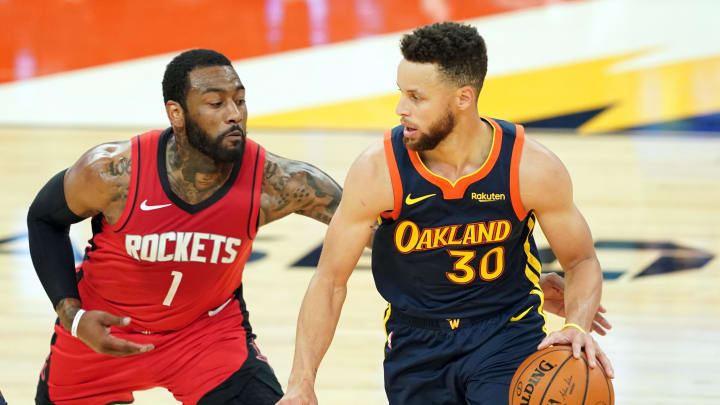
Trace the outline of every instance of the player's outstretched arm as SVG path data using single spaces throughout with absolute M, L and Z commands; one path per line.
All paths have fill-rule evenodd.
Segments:
M 540 349 L 553 344 L 571 344 L 575 357 L 579 357 L 581 350 L 585 350 L 590 366 L 596 367 L 596 359 L 600 360 L 609 376 L 613 377 L 613 370 L 608 358 L 589 334 L 600 302 L 602 286 L 602 272 L 596 256 L 590 230 L 585 220 L 573 202 L 572 185 L 568 172 L 560 160 L 552 153 L 533 140 L 527 139 L 523 149 L 519 173 L 520 193 L 524 208 L 534 210 L 543 231 L 566 276 L 565 303 L 566 325 L 559 331 L 553 332 L 540 343 Z
M 393 208 L 393 197 L 389 174 L 385 165 L 383 149 L 381 145 L 367 151 L 354 162 L 348 174 L 341 202 L 329 225 L 318 267 L 310 282 L 301 307 L 298 320 L 294 360 L 286 394 L 278 404 L 287 405 L 310 405 L 318 403 L 314 391 L 314 385 L 317 369 L 333 338 L 346 294 L 347 281 L 356 264 L 368 239 L 374 230 L 376 218 L 383 211 Z
M 72 167 L 57 174 L 42 188 L 31 205 L 27 220 L 31 257 L 38 276 L 58 315 L 61 325 L 70 332 L 74 321 L 82 306 L 76 284 L 73 252 L 69 236 L 69 225 L 103 212 L 110 224 L 118 219 L 127 198 L 131 162 L 129 142 L 101 145 L 86 152 Z M 79 315 L 76 323 L 77 336 L 90 347 L 101 353 L 118 356 L 138 353 L 153 349 L 151 345 L 140 345 L 115 338 L 109 332 L 109 325 L 125 325 L 130 321 L 101 311 L 88 311 Z
M 263 225 L 292 213 L 298 213 L 328 224 L 339 204 L 342 194 L 342 187 L 328 175 L 318 168 L 306 162 L 291 160 L 266 152 L 266 160 L 264 168 L 259 224 Z

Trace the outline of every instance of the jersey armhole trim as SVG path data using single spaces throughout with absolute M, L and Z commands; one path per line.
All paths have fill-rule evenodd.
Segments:
M 516 125 L 516 134 L 512 152 L 510 168 L 510 191 L 512 206 L 515 213 L 519 220 L 523 221 L 527 215 L 527 212 L 522 203 L 519 187 L 519 168 L 524 142 L 524 127 L 521 125 Z
M 131 138 L 131 169 L 127 200 L 122 214 L 118 221 L 110 227 L 113 232 L 119 232 L 126 226 L 130 219 L 135 208 L 137 196 L 137 189 L 139 185 L 140 169 L 141 160 L 140 151 L 140 139 L 139 135 Z M 106 224 L 108 222 L 103 216 L 103 220 Z
M 381 213 L 381 217 L 386 219 L 391 218 L 395 221 L 399 216 L 402 206 L 403 187 L 392 143 L 392 131 L 388 130 L 385 134 L 383 139 L 385 156 L 391 180 L 394 198 L 394 203 L 392 211 L 386 211 Z
M 250 239 L 254 239 L 258 229 L 258 223 L 260 208 L 262 188 L 262 180 L 258 181 L 258 177 L 259 175 L 261 180 L 264 172 L 265 154 L 265 149 L 257 143 L 255 146 L 257 148 L 253 176 L 251 197 L 249 213 L 247 234 Z

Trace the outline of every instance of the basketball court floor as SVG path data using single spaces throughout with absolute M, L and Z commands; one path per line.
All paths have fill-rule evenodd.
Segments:
M 715 405 L 720 403 L 720 222 L 720 137 L 679 134 L 600 134 L 589 136 L 531 130 L 527 131 L 553 150 L 567 165 L 574 181 L 575 199 L 591 228 L 605 276 L 603 303 L 614 326 L 608 336 L 597 338 L 614 363 L 617 405 L 651 404 Z M 32 404 L 39 371 L 48 352 L 55 314 L 33 270 L 27 246 L 25 215 L 34 195 L 50 176 L 71 164 L 81 153 L 93 145 L 112 140 L 123 140 L 143 131 L 126 129 L 5 128 L 0 128 L 0 284 L 0 389 L 10 405 Z M 326 227 L 302 216 L 290 216 L 262 228 L 254 245 L 253 259 L 244 270 L 245 296 L 261 350 L 268 357 L 284 387 L 290 372 L 297 312 L 313 268 L 298 263 L 312 264 Z M 385 404 L 382 374 L 382 314 L 385 304 L 375 289 L 369 269 L 369 255 L 365 255 L 351 278 L 347 298 L 335 339 L 318 373 L 316 389 L 321 404 Z M 294 132 L 251 131 L 250 136 L 278 155 L 313 162 L 341 182 L 354 157 L 382 133 L 312 131 Z M 166 390 L 156 389 L 137 393 L 135 404 L 177 404 Z M 79 251 L 89 236 L 88 220 L 72 229 L 72 238 Z M 544 271 L 560 270 L 546 250 L 543 255 Z M 540 231 L 536 235 L 540 249 L 548 247 Z M 558 328 L 561 320 L 550 316 L 550 330 Z

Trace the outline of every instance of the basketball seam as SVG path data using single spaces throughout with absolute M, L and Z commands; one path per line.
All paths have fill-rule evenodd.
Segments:
M 545 390 L 541 398 L 539 403 L 542 404 L 545 397 L 549 389 L 552 385 L 552 383 L 557 375 L 564 366 L 569 360 L 573 358 L 572 353 L 571 353 L 569 357 L 561 364 L 555 372 L 555 373 L 551 378 L 547 385 Z
M 598 361 L 598 366 L 599 366 L 604 378 L 608 392 L 608 396 L 609 404 L 607 405 L 613 405 L 614 403 L 614 390 L 610 388 L 611 384 L 610 378 L 609 380 L 606 375 L 604 369 L 600 363 Z
M 582 404 L 584 405 L 586 400 L 589 387 L 589 374 L 590 370 L 589 369 L 589 365 L 584 356 L 581 356 L 581 358 L 585 364 L 586 378 L 585 390 Z
M 557 351 L 571 351 L 565 346 L 553 346 L 552 349 L 548 349 L 536 352 L 526 358 L 523 362 L 529 361 L 528 365 L 521 372 L 518 368 L 511 382 L 515 380 L 515 375 L 519 378 L 530 366 L 537 358 L 542 356 L 545 354 L 551 353 Z M 510 398 L 510 403 L 512 404 L 513 391 L 514 387 L 512 385 L 509 392 Z M 518 370 L 520 372 L 518 375 Z

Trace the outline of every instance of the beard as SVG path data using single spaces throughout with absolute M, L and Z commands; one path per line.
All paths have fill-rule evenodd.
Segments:
M 455 115 L 448 109 L 445 115 L 432 124 L 427 132 L 420 132 L 417 140 L 413 141 L 404 137 L 403 140 L 404 144 L 410 149 L 417 151 L 423 151 L 433 149 L 451 133 L 455 126 Z
M 244 152 L 246 134 L 242 127 L 235 125 L 219 135 L 213 140 L 207 132 L 200 128 L 193 119 L 186 115 L 185 118 L 185 130 L 188 141 L 191 145 L 214 160 L 220 162 L 228 163 L 237 161 L 241 158 Z M 223 147 L 222 142 L 228 135 L 235 131 L 239 131 L 242 135 L 242 140 L 239 145 L 228 147 Z

